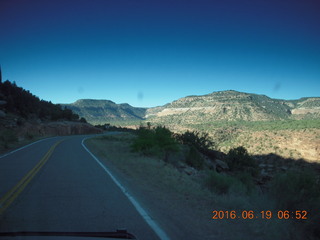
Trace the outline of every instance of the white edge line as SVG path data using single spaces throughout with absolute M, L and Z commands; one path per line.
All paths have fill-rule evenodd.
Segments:
M 142 217 L 149 225 L 151 227 L 161 240 L 171 240 L 168 236 L 157 224 L 147 213 L 142 207 L 128 192 L 119 181 L 115 178 L 107 167 L 99 161 L 97 157 L 92 153 L 90 151 L 85 145 L 84 142 L 87 139 L 92 137 L 88 137 L 83 139 L 81 143 L 84 148 L 96 161 L 104 170 L 111 178 L 114 182 L 122 191 L 125 195 L 131 202 Z
M 7 153 L 0 156 L 0 159 L 12 154 L 28 147 L 32 145 L 40 142 L 46 140 L 54 138 L 57 138 L 55 137 L 50 137 L 48 138 L 41 139 L 37 141 L 36 141 L 24 146 L 12 151 Z

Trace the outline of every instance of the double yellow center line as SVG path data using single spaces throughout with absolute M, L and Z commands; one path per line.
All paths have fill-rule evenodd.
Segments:
M 37 164 L 34 168 L 29 171 L 17 184 L 0 199 L 0 215 L 4 212 L 17 197 L 25 188 L 28 184 L 33 178 L 40 170 L 48 160 L 52 154 L 54 150 L 63 140 L 61 140 L 54 144 L 43 157 Z

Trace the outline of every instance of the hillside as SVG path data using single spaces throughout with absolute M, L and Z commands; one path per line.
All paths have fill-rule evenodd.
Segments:
M 47 101 L 41 100 L 36 96 L 21 87 L 17 86 L 15 82 L 12 83 L 8 80 L 0 84 L 0 115 L 1 119 L 5 119 L 6 116 L 14 115 L 17 118 L 27 120 L 34 119 L 32 120 L 49 121 L 63 120 L 74 121 L 79 121 L 79 116 L 68 109 L 64 109 L 60 106 Z
M 299 159 L 301 158 L 312 161 L 320 161 L 319 139 L 320 117 L 320 98 L 303 98 L 296 100 L 289 100 L 273 99 L 263 95 L 245 93 L 234 91 L 222 91 L 200 96 L 189 96 L 182 98 L 160 107 L 148 109 L 146 113 L 147 120 L 154 125 L 164 125 L 176 132 L 182 132 L 188 130 L 206 132 L 214 139 L 218 149 L 226 153 L 234 147 L 243 146 L 252 154 L 276 154 L 286 158 Z
M 24 89 L 9 81 L 1 82 L 1 73 L 0 71 L 0 152 L 5 151 L 11 147 L 16 147 L 21 144 L 25 144 L 25 140 L 31 140 L 38 137 L 60 135 L 81 134 L 98 133 L 102 131 L 87 123 L 85 119 L 81 118 L 69 109 L 65 109 L 60 106 L 47 101 L 41 100 L 36 96 Z
M 89 122 L 93 124 L 103 124 L 112 122 L 125 121 L 135 121 L 144 120 L 146 109 L 144 108 L 139 108 L 133 107 L 126 103 L 122 104 L 117 104 L 109 100 L 82 99 L 70 104 L 60 104 L 63 106 L 71 110 L 80 116 L 85 118 Z
M 231 90 L 227 91 L 222 91 L 200 96 L 190 96 L 184 97 L 163 106 L 149 109 L 147 110 L 146 115 L 147 119 L 154 122 L 160 122 L 170 124 L 190 124 L 217 121 L 236 121 L 240 120 L 247 121 L 259 121 L 278 120 L 293 119 L 316 118 L 320 118 L 320 98 L 302 98 L 298 100 L 289 100 L 273 99 L 263 95 L 246 93 Z

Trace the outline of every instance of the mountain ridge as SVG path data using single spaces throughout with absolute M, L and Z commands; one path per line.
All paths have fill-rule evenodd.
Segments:
M 219 91 L 204 95 L 194 95 L 181 98 L 163 106 L 154 108 L 148 109 L 146 113 L 147 118 L 153 119 L 157 122 L 165 122 L 192 123 L 198 121 L 207 121 L 205 122 L 224 120 L 229 121 L 242 120 L 249 121 L 278 120 L 294 118 L 304 118 L 308 117 L 313 118 L 319 118 L 320 114 L 320 98 L 313 97 L 311 98 L 303 98 L 296 100 L 292 100 L 274 99 L 264 95 L 240 92 L 232 90 L 225 91 Z
M 320 97 L 304 97 L 292 100 L 278 99 L 271 98 L 265 95 L 235 91 L 236 90 L 227 90 L 225 91 L 218 91 L 203 95 L 191 95 L 183 97 L 161 106 L 146 108 L 134 107 L 127 103 L 117 104 L 110 100 L 86 99 L 80 99 L 73 103 L 69 104 L 60 104 L 63 106 L 69 108 L 80 116 L 85 118 L 92 123 L 103 123 L 123 121 L 142 121 L 144 120 L 161 123 L 170 123 L 187 124 L 196 122 L 225 121 L 234 121 L 238 120 L 251 121 L 259 121 L 276 120 L 293 119 L 320 118 Z

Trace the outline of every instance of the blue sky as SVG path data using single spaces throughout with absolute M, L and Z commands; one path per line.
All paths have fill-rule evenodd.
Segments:
M 0 62 L 4 80 L 14 81 L 42 99 L 58 103 L 70 103 L 82 98 L 108 99 L 118 103 L 128 103 L 134 106 L 148 107 L 162 105 L 184 96 L 208 94 L 214 91 L 233 90 L 267 95 L 274 98 L 291 99 L 320 95 L 320 4 L 318 0 L 164 0 L 28 0 L 0 0 Z

